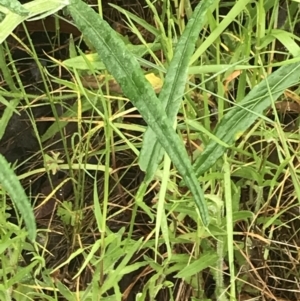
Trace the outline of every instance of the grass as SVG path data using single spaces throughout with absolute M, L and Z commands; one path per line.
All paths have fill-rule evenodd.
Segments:
M 94 7 L 108 19 L 119 20 L 117 38 L 96 18 L 87 29 L 86 24 L 92 17 L 87 9 L 76 11 L 76 0 L 70 12 L 80 30 L 85 33 L 84 40 L 92 56 L 77 48 L 78 40 L 72 38 L 65 42 L 63 35 L 45 36 L 50 50 L 41 56 L 49 61 L 46 68 L 37 62 L 41 55 L 40 46 L 26 29 L 14 37 L 19 48 L 23 48 L 31 60 L 35 60 L 42 76 L 38 84 L 30 78 L 31 70 L 22 69 L 10 36 L 0 46 L 1 86 L 0 90 L 2 137 L 0 150 L 7 157 L 21 147 L 22 153 L 11 166 L 24 189 L 34 209 L 37 227 L 37 239 L 33 242 L 28 239 L 23 223 L 29 217 L 15 209 L 19 200 L 2 179 L 1 186 L 0 237 L 1 275 L 0 288 L 1 300 L 275 300 L 299 300 L 299 258 L 298 235 L 300 189 L 299 180 L 299 86 L 298 5 L 293 1 L 283 8 L 278 1 L 212 1 L 208 11 L 199 17 L 198 27 L 187 36 L 189 20 L 197 7 L 188 1 L 144 3 L 147 9 L 142 10 L 141 3 L 111 5 L 98 1 Z M 171 121 L 160 121 L 164 107 Z M 156 134 L 166 151 L 162 153 L 156 145 Z M 140 75 L 136 78 L 123 78 L 121 72 Z M 210 222 L 206 228 L 204 218 L 206 204 Z M 194 178 L 201 184 L 201 190 L 192 186 Z M 11 115 L 14 110 L 21 114 L 22 118 Z M 153 121 L 148 113 L 158 112 Z M 153 132 L 148 130 L 145 120 L 151 125 Z M 120 47 L 111 49 L 110 42 Z M 31 146 L 29 137 L 36 137 Z M 182 180 L 188 175 L 191 183 Z M 203 190 L 205 202 L 200 197 Z M 188 168 L 191 162 L 194 170 Z

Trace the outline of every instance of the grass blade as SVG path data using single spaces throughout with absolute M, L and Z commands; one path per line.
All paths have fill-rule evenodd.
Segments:
M 193 194 L 197 203 L 203 223 L 208 225 L 208 215 L 203 193 L 193 170 L 182 141 L 176 134 L 169 119 L 166 114 L 162 105 L 157 98 L 149 82 L 146 80 L 138 62 L 126 47 L 124 43 L 116 34 L 104 20 L 102 20 L 98 14 L 86 4 L 81 1 L 73 0 L 71 5 L 68 8 L 77 26 L 88 39 L 93 42 L 95 48 L 102 59 L 108 70 L 115 78 L 121 87 L 124 93 L 132 102 L 142 115 L 144 119 L 156 134 L 159 141 L 165 149 L 176 167 L 183 177 L 185 182 Z
M 269 76 L 252 89 L 250 93 L 236 106 L 227 113 L 222 119 L 215 130 L 215 135 L 217 138 L 230 145 L 245 131 L 254 123 L 258 116 L 262 114 L 264 110 L 270 106 L 272 102 L 277 100 L 282 93 L 288 88 L 298 83 L 299 81 L 300 63 L 295 63 L 289 65 L 283 66 Z M 214 165 L 217 160 L 223 155 L 226 149 L 223 145 L 218 144 L 215 140 L 211 140 L 205 149 L 197 159 L 194 165 L 197 176 L 201 175 Z
M 31 240 L 34 241 L 36 237 L 36 227 L 34 215 L 29 201 L 17 177 L 13 171 L 4 157 L 0 153 L 0 184 L 7 192 L 10 196 L 19 211 L 23 217 L 27 229 L 29 234 L 28 235 Z
M 68 4 L 69 4 L 69 0 L 38 0 L 32 1 L 23 5 L 22 6 L 22 10 L 30 12 L 27 14 L 23 14 L 21 15 L 12 11 L 9 11 L 4 19 L 0 24 L 0 44 L 5 40 L 20 23 L 30 18 L 36 17 L 41 18 L 54 13 L 61 9 Z

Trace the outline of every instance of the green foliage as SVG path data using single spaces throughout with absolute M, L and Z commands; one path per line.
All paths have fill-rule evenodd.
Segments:
M 190 265 L 186 266 L 181 270 L 180 270 L 176 276 L 176 277 L 185 279 L 190 277 L 200 272 L 206 268 L 210 266 L 213 266 L 214 264 L 218 259 L 218 255 L 214 252 L 204 252 L 200 258 L 192 262 L 191 263 Z
M 67 0 L 39 0 L 31 1 L 23 5 L 15 4 L 19 2 L 15 0 L 13 1 L 6 1 L 1 4 L 4 5 L 11 11 L 5 12 L 5 16 L 4 20 L 0 23 L 0 44 L 2 44 L 4 40 L 8 37 L 15 28 L 18 25 L 22 22 L 28 19 L 34 20 L 34 17 L 40 19 L 52 14 L 56 12 L 66 6 L 70 2 Z
M 40 264 L 39 260 L 33 260 L 32 262 L 25 266 L 21 264 L 21 254 L 22 250 L 26 250 L 28 252 L 34 251 L 32 245 L 26 243 L 26 232 L 20 230 L 17 226 L 7 222 L 4 210 L 6 208 L 1 208 L 0 217 L 0 239 L 1 243 L 0 252 L 0 260 L 1 264 L 0 273 L 0 300 L 11 300 L 14 296 L 17 301 L 28 300 L 27 298 L 21 298 L 19 294 L 21 293 L 23 284 L 33 283 L 31 272 L 37 268 Z
M 255 86 L 244 99 L 226 114 L 216 128 L 214 134 L 217 139 L 230 146 L 253 124 L 258 117 L 262 117 L 263 111 L 270 106 L 282 95 L 285 90 L 299 82 L 299 75 L 300 63 L 295 63 L 281 67 Z M 194 165 L 197 175 L 200 176 L 216 163 L 217 160 L 222 156 L 226 149 L 226 148 L 215 140 L 211 140 L 205 149 L 197 159 Z
M 1 6 L 2 6 L 8 9 L 14 13 L 19 15 L 23 17 L 27 17 L 29 15 L 29 11 L 23 6 L 21 5 L 19 1 L 15 0 L 0 0 L 0 10 L 4 8 L 1 8 Z
M 54 13 L 62 8 L 67 4 L 66 1 L 51 0 L 49 1 L 42 0 L 32 1 L 22 6 L 18 1 L 6 1 L 2 0 L 0 3 L 0 8 L 6 15 L 4 19 L 0 24 L 0 44 L 8 37 L 18 24 L 27 19 L 39 15 L 39 19 Z M 34 215 L 29 201 L 18 179 L 4 157 L 0 154 L 0 184 L 7 192 L 24 218 L 25 225 L 28 229 L 30 239 L 35 241 L 36 233 L 36 228 Z M 7 108 L 0 121 L 1 127 L 0 140 L 2 137 L 7 124 L 13 112 L 19 101 L 17 98 Z M 3 58 L 2 47 L 1 50 L 1 68 L 6 76 L 8 77 L 7 71 Z M 1 102 L 5 102 L 4 98 Z M 8 9 L 3 11 L 3 8 Z
M 65 225 L 70 225 L 74 227 L 76 223 L 76 216 L 75 212 L 71 211 L 73 210 L 73 204 L 70 202 L 63 202 L 62 206 L 59 206 L 58 211 L 57 209 L 57 214 L 61 219 Z
M 222 301 L 234 301 L 249 295 L 280 298 L 298 288 L 299 270 L 293 269 L 299 258 L 297 251 L 300 189 L 299 182 L 299 117 L 293 117 L 293 130 L 283 128 L 277 105 L 288 99 L 289 105 L 299 101 L 299 48 L 294 28 L 297 24 L 299 9 L 295 1 L 286 7 L 288 17 L 278 25 L 279 1 L 218 1 L 201 1 L 195 9 L 189 1 L 180 1 L 179 7 L 172 7 L 173 1 L 147 1 L 155 25 L 117 5 L 110 5 L 123 16 L 127 26 L 139 39 L 139 45 L 131 45 L 128 36 L 120 37 L 100 17 L 103 8 L 98 0 L 98 15 L 82 2 L 73 0 L 69 8 L 76 24 L 98 53 L 83 53 L 70 41 L 70 58 L 60 63 L 53 58 L 51 63 L 71 76 L 62 79 L 49 69 L 43 69 L 45 94 L 37 96 L 26 92 L 5 42 L 0 49 L 1 72 L 8 89 L 0 87 L 0 102 L 4 108 L 0 123 L 0 140 L 13 113 L 17 114 L 24 101 L 28 112 L 36 105 L 48 105 L 56 119 L 43 135 L 36 134 L 42 149 L 31 155 L 45 167 L 37 168 L 32 165 L 16 178 L 6 161 L 0 167 L 1 204 L 0 227 L 0 299 L 21 301 L 36 300 L 102 300 L 113 301 L 125 299 L 124 288 L 129 291 L 136 282 L 141 286 L 136 288 L 138 301 L 179 300 L 188 293 L 192 300 L 209 300 L 205 292 L 207 272 L 215 281 L 215 297 Z M 33 211 L 18 181 L 39 178 L 47 173 L 51 175 L 66 172 L 67 178 L 52 187 L 51 198 L 70 180 L 73 185 L 73 195 L 59 202 L 53 215 L 40 227 L 36 245 L 29 245 L 25 231 L 8 222 L 6 195 L 10 195 L 17 208 L 22 207 L 20 223 Z M 194 161 L 193 185 L 201 183 L 210 215 L 209 226 L 204 227 L 195 208 L 195 200 L 189 191 L 179 186 L 181 176 L 191 171 L 190 161 Z M 150 128 L 126 119 L 136 108 L 128 108 L 122 92 L 114 93 L 107 84 L 113 74 L 125 94 L 140 111 Z M 24 6 L 30 17 L 53 12 L 70 1 L 50 1 L 48 8 L 33 4 L 47 4 L 37 0 Z M 25 18 L 14 11 L 0 8 L 8 16 L 1 25 L 0 38 L 4 37 Z M 165 84 L 157 98 L 144 73 L 154 74 Z M 106 80 L 93 87 L 84 86 L 83 76 L 100 75 Z M 131 176 L 138 161 L 146 175 L 144 182 L 137 178 L 135 188 Z M 47 152 L 50 138 L 62 140 L 64 147 L 58 152 Z M 275 276 L 278 284 L 275 288 L 265 279 L 254 280 L 265 270 Z M 154 36 L 154 42 L 149 44 L 138 25 L 146 29 Z M 283 61 L 277 57 L 277 42 L 286 47 Z M 76 128 L 69 142 L 64 135 L 72 125 Z M 53 104 L 65 107 L 65 112 L 58 117 Z M 251 260 L 264 260 L 257 273 Z M 24 42 L 23 47 L 35 56 L 35 44 L 28 49 Z M 196 204 L 207 216 L 205 202 Z M 162 149 L 166 150 L 163 164 L 159 165 Z M 24 263 L 21 258 L 24 254 L 33 256 Z M 203 201 L 203 193 L 198 188 L 196 196 Z M 276 161 L 271 160 L 269 149 L 275 153 Z M 58 235 L 61 239 L 54 241 L 55 248 L 48 247 Z M 174 168 L 168 154 L 179 169 Z M 161 5 L 159 14 L 155 3 Z M 55 84 L 62 88 L 53 91 Z M 272 114 L 264 112 L 271 107 Z M 38 121 L 31 118 L 32 126 Z
M 159 101 L 163 106 L 170 121 L 174 123 L 176 120 L 179 108 L 182 102 L 182 98 L 187 80 L 188 68 L 190 60 L 195 48 L 195 44 L 198 38 L 200 30 L 201 30 L 206 20 L 206 15 L 211 6 L 216 1 L 212 0 L 213 1 L 203 1 L 198 4 L 178 41 L 174 55 L 168 67 L 161 92 L 159 96 Z M 162 148 L 157 140 L 155 132 L 150 128 L 148 128 L 144 136 L 143 145 L 139 158 L 139 163 L 142 170 L 146 172 L 145 182 L 150 182 L 153 178 L 155 172 L 163 156 Z M 201 211 L 208 215 L 205 208 L 202 208 Z M 201 208 L 203 204 L 199 203 L 197 207 Z
M 84 54 L 65 60 L 64 59 L 64 63 L 67 67 L 76 69 L 77 70 L 90 70 L 91 65 L 95 70 L 106 70 L 106 66 L 104 64 L 100 54 L 96 53 L 93 53 L 89 54 Z M 129 51 L 137 60 L 141 60 L 143 56 L 151 51 L 156 51 L 161 49 L 161 45 L 158 43 L 149 43 L 145 45 L 135 45 L 129 44 L 125 46 L 127 47 Z
M 159 142 L 165 149 L 173 162 L 183 177 L 186 184 L 190 189 L 194 196 L 204 225 L 208 225 L 209 221 L 208 211 L 206 205 L 203 193 L 196 178 L 186 151 L 180 138 L 176 135 L 171 123 L 166 114 L 163 106 L 156 96 L 149 82 L 145 80 L 143 73 L 137 61 L 125 46 L 123 42 L 115 33 L 105 21 L 100 18 L 98 14 L 87 5 L 80 1 L 72 1 L 72 3 L 68 8 L 72 16 L 78 27 L 89 40 L 93 42 L 95 48 L 109 71 L 121 86 L 124 93 L 132 102 L 155 133 Z M 181 83 L 183 79 L 179 77 Z
M 23 217 L 26 226 L 28 230 L 28 235 L 31 240 L 34 241 L 36 237 L 36 227 L 34 215 L 29 201 L 25 193 L 23 188 L 14 172 L 4 157 L 0 153 L 0 167 L 1 165 L 0 174 L 0 184 L 3 189 L 8 193 L 19 211 Z

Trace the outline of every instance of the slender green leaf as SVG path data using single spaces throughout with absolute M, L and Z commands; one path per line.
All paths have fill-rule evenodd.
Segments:
M 31 208 L 30 202 L 25 193 L 23 188 L 14 172 L 10 167 L 9 164 L 4 157 L 0 153 L 0 184 L 8 193 L 23 217 L 26 226 L 29 234 L 29 238 L 34 241 L 36 237 L 36 227 L 35 220 L 32 207 Z
M 218 259 L 218 255 L 215 253 L 208 253 L 210 252 L 200 256 L 200 258 L 194 261 L 194 262 L 187 266 L 178 273 L 175 277 L 178 278 L 187 278 L 197 274 L 198 273 L 204 269 L 215 264 Z
M 8 248 L 13 246 L 13 244 L 21 240 L 19 239 L 24 239 L 23 234 L 24 236 L 24 232 L 21 232 L 21 234 L 12 238 L 12 234 L 13 233 L 9 232 L 4 235 L 1 236 L 0 253 L 0 255 L 3 255 L 4 252 L 7 251 Z
M 137 60 L 128 50 L 123 42 L 104 20 L 102 20 L 98 14 L 86 4 L 81 1 L 73 0 L 71 5 L 68 8 L 77 26 L 90 41 L 93 41 L 95 49 L 101 57 L 108 70 L 114 77 L 120 85 L 124 93 L 132 102 L 142 115 L 144 119 L 157 135 L 159 141 L 165 149 L 187 185 L 190 189 L 198 206 L 203 223 L 208 225 L 208 215 L 203 193 L 192 169 L 192 167 L 183 144 L 179 137 L 175 132 L 170 121 L 167 116 L 162 105 L 157 98 L 149 82 L 146 80 Z
M 74 279 L 78 277 L 79 277 L 82 272 L 90 262 L 94 256 L 96 252 L 98 252 L 101 246 L 102 241 L 100 239 L 95 242 L 94 242 L 92 247 L 90 251 L 86 257 L 84 261 L 79 270 L 73 278 Z
M 159 30 L 155 28 L 155 27 L 151 25 L 142 18 L 139 17 L 132 13 L 131 13 L 120 7 L 111 3 L 109 5 L 123 14 L 129 19 L 129 18 L 135 22 L 140 25 L 155 36 L 159 36 Z
M 28 265 L 24 267 L 19 267 L 16 274 L 11 278 L 10 278 L 6 284 L 8 288 L 12 287 L 17 284 L 24 282 L 24 278 L 26 279 L 35 266 L 39 263 L 37 260 L 35 260 Z
M 63 62 L 66 66 L 70 68 L 74 68 L 82 70 L 89 70 L 90 68 L 88 64 L 87 65 L 87 61 L 91 63 L 95 70 L 105 70 L 106 68 L 101 59 L 98 53 L 94 53 L 90 54 L 82 54 L 79 56 L 68 59 Z M 150 51 L 148 50 L 155 51 L 160 50 L 161 48 L 160 44 L 156 43 L 151 43 L 153 44 L 147 44 L 147 46 L 143 45 L 134 45 L 130 44 L 126 45 L 126 46 L 131 53 L 135 56 L 139 58 L 140 58 Z
M 190 65 L 192 65 L 213 43 L 222 33 L 228 26 L 231 22 L 233 22 L 236 17 L 237 16 L 242 12 L 250 1 L 251 0 L 237 0 L 235 4 L 230 11 L 226 15 L 226 19 L 225 17 L 222 21 L 213 31 L 203 42 L 195 52 L 192 57 L 190 61 Z
M 69 4 L 69 0 L 35 0 L 30 2 L 23 5 L 23 8 L 29 12 L 29 14 L 25 16 L 9 11 L 6 16 L 4 20 L 0 24 L 0 44 L 6 39 L 19 24 L 29 18 L 34 21 L 33 17 L 37 17 L 39 19 L 56 12 L 64 7 Z
M 0 98 L 0 102 L 5 104 L 6 107 L 0 120 L 0 142 L 5 132 L 5 130 L 9 121 L 13 114 L 14 113 L 19 114 L 19 113 L 16 109 L 16 108 L 19 103 L 19 99 L 14 99 L 10 101 L 12 102 L 7 102 L 1 95 Z
M 141 246 L 143 242 L 142 243 L 142 239 L 141 239 L 137 241 L 132 245 L 126 248 L 124 256 L 121 261 L 115 269 L 111 270 L 101 288 L 99 292 L 101 295 L 103 294 L 112 287 L 113 287 L 114 283 L 119 282 L 124 274 L 127 272 L 129 272 L 124 269 L 129 266 L 128 265 L 129 262 L 136 253 Z
M 196 66 L 190 66 L 188 70 L 188 74 L 191 75 L 195 74 L 197 75 L 202 74 L 206 74 L 213 73 L 211 74 L 220 73 L 224 73 L 229 70 L 248 70 L 261 68 L 261 66 L 257 65 L 258 66 L 250 65 L 244 65 L 220 64 L 215 65 L 215 64 L 208 65 Z
M 275 102 L 285 90 L 299 82 L 300 63 L 294 63 L 289 65 L 283 66 L 274 72 L 256 86 L 253 89 L 241 102 L 227 113 L 222 119 L 215 130 L 215 135 L 217 138 L 230 145 L 243 134 L 242 133 L 248 129 L 263 112 L 267 108 L 271 105 L 274 100 Z M 197 159 L 194 165 L 197 176 L 201 175 L 215 164 L 215 163 L 224 153 L 227 148 L 215 141 L 217 140 L 211 140 L 205 149 Z
M 227 249 L 228 255 L 228 259 L 230 274 L 230 284 L 231 282 L 230 290 L 231 296 L 233 296 L 235 301 L 235 293 L 236 284 L 235 280 L 236 274 L 235 275 L 234 256 L 234 238 L 233 229 L 234 225 L 233 220 L 233 201 L 232 194 L 231 171 L 231 167 L 227 160 L 227 157 L 225 153 L 224 158 L 224 164 L 223 168 L 224 176 L 224 193 L 226 213 L 226 223 L 227 241 L 228 251 Z M 222 266 L 223 262 L 219 260 Z
M 216 0 L 210 0 L 208 1 L 202 1 L 198 4 L 183 33 L 176 47 L 174 56 L 167 71 L 164 84 L 161 92 L 159 98 L 166 110 L 166 113 L 172 123 L 174 123 L 182 100 L 182 96 L 184 91 L 188 73 L 188 67 L 190 59 L 195 49 L 195 45 L 201 29 L 205 23 L 207 11 Z M 151 181 L 163 155 L 163 151 L 162 147 L 159 143 L 155 133 L 151 128 L 148 128 L 144 136 L 143 146 L 139 158 L 139 165 L 146 173 L 145 181 Z M 197 204 L 205 210 L 206 210 L 205 204 Z
M 293 34 L 283 30 L 277 29 L 273 29 L 270 34 L 270 35 L 275 37 L 288 51 L 290 53 L 295 57 L 299 57 L 300 51 L 300 49 L 296 41 L 297 41 L 298 37 Z
M 66 300 L 74 300 L 75 298 L 74 293 L 70 291 L 68 287 L 63 284 L 62 282 L 58 281 L 57 280 L 56 285 L 60 293 L 65 299 Z
M 232 213 L 232 222 L 235 223 L 235 222 L 243 220 L 246 221 L 249 219 L 253 219 L 254 217 L 254 213 L 250 211 L 242 210 L 241 211 L 235 212 Z M 226 217 L 224 220 L 224 225 L 225 223 L 225 221 Z

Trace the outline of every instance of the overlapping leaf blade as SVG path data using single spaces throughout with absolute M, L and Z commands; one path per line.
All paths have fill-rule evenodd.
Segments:
M 248 129 L 263 112 L 267 108 L 272 104 L 272 101 L 276 101 L 283 92 L 288 88 L 299 83 L 300 71 L 300 63 L 299 62 L 284 66 L 283 66 L 274 72 L 252 89 L 239 105 L 230 110 L 222 119 L 215 130 L 214 136 L 231 146 L 239 135 Z M 214 165 L 217 160 L 223 155 L 226 149 L 225 147 L 217 143 L 215 140 L 211 140 L 205 149 L 197 159 L 194 166 L 197 176 L 201 175 Z
M 80 1 L 74 0 L 69 7 L 69 11 L 79 29 L 86 35 L 89 40 L 92 41 L 95 48 L 101 57 L 108 70 L 114 77 L 120 85 L 124 93 L 133 103 L 148 124 L 157 135 L 158 140 L 165 149 L 193 194 L 198 204 L 203 204 L 199 208 L 201 217 L 204 224 L 208 225 L 208 217 L 203 194 L 195 175 L 183 144 L 175 132 L 170 121 L 167 116 L 162 105 L 157 98 L 149 82 L 146 81 L 138 62 L 125 46 L 123 42 L 109 26 L 106 22 L 99 17 L 99 15 L 86 4 Z
M 205 23 L 207 11 L 216 0 L 210 0 L 208 1 L 201 1 L 195 9 L 185 29 L 178 42 L 174 56 L 167 71 L 164 84 L 161 92 L 159 98 L 163 106 L 166 110 L 166 114 L 173 124 L 174 123 L 181 103 L 187 79 L 189 62 L 192 55 L 195 49 L 195 45 L 201 29 Z M 157 139 L 156 135 L 152 129 L 148 128 L 144 136 L 143 145 L 139 159 L 139 164 L 142 170 L 146 171 L 146 180 L 151 181 L 163 155 L 163 149 Z
M 30 18 L 36 17 L 39 19 L 47 16 L 56 12 L 64 7 L 69 4 L 69 0 L 38 0 L 32 1 L 23 5 L 23 9 L 29 12 L 29 14 L 23 15 L 10 11 L 6 15 L 5 19 L 0 23 L 0 44 L 5 40 L 20 23 Z
M 23 217 L 26 226 L 29 234 L 29 238 L 34 242 L 36 235 L 36 228 L 35 219 L 32 208 L 23 188 L 14 172 L 9 165 L 5 158 L 0 154 L 0 184 L 10 196 L 19 211 Z

